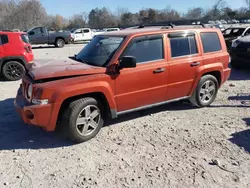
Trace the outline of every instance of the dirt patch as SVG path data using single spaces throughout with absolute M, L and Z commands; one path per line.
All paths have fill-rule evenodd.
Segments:
M 20 82 L 0 82 L 0 187 L 34 187 L 38 188 L 51 187 L 168 187 L 211 187 L 216 188 L 226 187 L 239 188 L 250 187 L 250 134 L 249 130 L 250 120 L 250 73 L 240 71 L 233 71 L 231 78 L 220 90 L 216 101 L 208 108 L 198 109 L 182 102 L 176 103 L 123 116 L 112 122 L 101 130 L 97 137 L 83 144 L 74 145 L 71 141 L 62 139 L 54 133 L 47 133 L 37 128 L 26 125 L 20 120 L 13 106 L 13 100 Z

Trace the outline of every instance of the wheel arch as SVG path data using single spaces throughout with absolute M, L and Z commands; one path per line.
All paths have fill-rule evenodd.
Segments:
M 223 73 L 219 70 L 221 69 L 216 69 L 208 70 L 204 69 L 206 70 L 202 70 L 200 73 L 200 76 L 197 77 L 189 94 L 189 96 L 193 96 L 192 95 L 195 91 L 198 85 L 201 78 L 206 75 L 212 75 L 217 79 L 218 83 L 218 87 L 220 88 L 222 84 L 222 81 L 223 77 L 222 79 Z
M 222 81 L 222 75 L 220 71 L 210 71 L 212 72 L 207 72 L 202 75 L 201 77 L 205 76 L 206 75 L 211 75 L 215 77 L 217 80 L 220 88 Z
M 61 118 L 64 111 L 68 106 L 70 103 L 74 101 L 82 98 L 91 97 L 95 99 L 103 105 L 106 118 L 107 117 L 111 117 L 112 115 L 111 109 L 107 99 L 104 93 L 100 92 L 93 92 L 91 93 L 83 94 L 69 97 L 65 99 L 62 103 L 57 116 L 57 121 L 59 120 L 60 122 L 60 116 Z
M 61 36 L 59 36 L 55 38 L 55 43 L 56 43 L 58 39 L 62 39 L 65 43 L 66 42 L 65 38 Z
M 7 62 L 12 61 L 16 61 L 20 63 L 25 67 L 25 62 L 26 62 L 23 57 L 8 57 L 1 59 L 0 64 L 0 72 L 2 72 L 3 67 Z

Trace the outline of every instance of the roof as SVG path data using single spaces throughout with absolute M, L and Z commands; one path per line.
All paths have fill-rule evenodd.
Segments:
M 25 32 L 20 32 L 6 31 L 0 31 L 0 34 L 11 35 L 12 35 L 15 34 L 13 35 L 18 34 L 25 34 Z
M 231 27 L 227 27 L 227 29 L 245 29 L 249 27 L 250 26 L 229 26 Z
M 138 34 L 146 34 L 153 33 L 155 34 L 164 32 L 169 31 L 167 32 L 182 31 L 188 30 L 205 31 L 217 31 L 220 29 L 216 28 L 202 28 L 198 27 L 196 28 L 193 26 L 176 26 L 173 28 L 160 29 L 163 27 L 161 26 L 154 26 L 152 27 L 147 27 L 139 29 L 125 29 L 123 30 L 110 32 L 106 33 L 102 33 L 101 35 L 112 36 L 126 36 Z

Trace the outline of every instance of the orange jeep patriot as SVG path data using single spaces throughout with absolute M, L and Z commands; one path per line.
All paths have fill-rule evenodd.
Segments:
M 223 36 L 219 29 L 211 28 L 170 28 L 146 27 L 139 29 L 129 29 L 116 32 L 111 32 L 95 36 L 89 44 L 76 55 L 65 60 L 55 60 L 45 66 L 33 67 L 24 75 L 14 103 L 17 110 L 25 123 L 41 127 L 48 131 L 61 130 L 70 138 L 77 143 L 83 142 L 95 137 L 103 125 L 107 117 L 115 118 L 120 115 L 180 100 L 189 99 L 192 104 L 198 107 L 205 107 L 210 105 L 216 97 L 219 88 L 229 77 L 231 70 L 228 66 L 229 62 L 229 56 Z

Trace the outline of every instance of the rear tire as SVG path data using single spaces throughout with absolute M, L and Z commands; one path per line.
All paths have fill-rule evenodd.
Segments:
M 25 72 L 25 68 L 20 62 L 16 61 L 10 61 L 6 63 L 5 63 L 2 69 L 2 74 L 5 79 L 5 80 L 10 81 L 16 81 L 21 79 Z
M 218 81 L 214 76 L 210 75 L 204 75 L 200 80 L 198 85 L 196 89 L 189 100 L 194 106 L 201 107 L 206 107 L 210 105 L 215 99 L 217 95 L 219 86 Z
M 65 45 L 65 41 L 64 40 L 59 38 L 59 39 L 56 40 L 55 45 L 55 46 L 59 48 L 63 48 Z
M 62 115 L 62 119 L 61 124 L 61 131 L 63 131 L 63 135 L 67 136 L 68 137 L 72 140 L 77 143 L 80 143 L 85 142 L 95 137 L 99 132 L 104 124 L 103 112 L 103 108 L 102 106 L 96 99 L 88 97 L 89 98 L 85 98 L 79 99 L 70 103 L 68 107 L 64 112 Z

